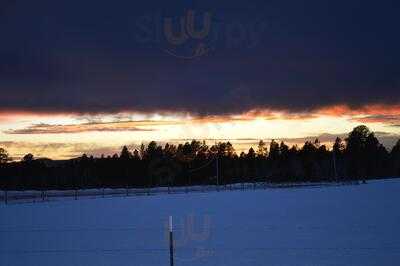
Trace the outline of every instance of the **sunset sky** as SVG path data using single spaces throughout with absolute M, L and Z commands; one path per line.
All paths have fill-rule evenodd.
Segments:
M 117 153 L 124 144 L 132 148 L 152 140 L 177 143 L 192 139 L 207 140 L 209 144 L 230 139 L 239 152 L 255 146 L 258 140 L 278 139 L 294 144 L 318 137 L 327 144 L 338 136 L 342 137 L 358 124 L 366 124 L 389 149 L 400 136 L 400 68 L 399 3 L 395 1 L 278 1 L 242 1 L 237 3 L 230 1 L 147 1 L 141 4 L 130 1 L 39 1 L 21 1 L 5 0 L 0 7 L 0 30 L 2 38 L 0 45 L 0 147 L 5 147 L 16 160 L 30 151 L 37 157 L 68 159 L 85 153 L 97 155 Z

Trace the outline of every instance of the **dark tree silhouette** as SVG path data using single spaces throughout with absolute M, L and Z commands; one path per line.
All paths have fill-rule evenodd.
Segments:
M 366 172 L 366 165 L 367 161 L 365 152 L 366 152 L 367 139 L 371 132 L 366 126 L 362 125 L 353 129 L 353 130 L 346 139 L 347 146 L 346 147 L 346 157 L 348 164 L 348 174 L 354 178 L 365 178 Z
M 11 160 L 9 156 L 7 151 L 3 148 L 0 148 L 0 164 L 6 163 L 10 161 Z
M 132 151 L 127 146 L 123 147 L 119 155 L 95 157 L 84 154 L 81 157 L 65 161 L 53 161 L 49 159 L 35 159 L 32 154 L 25 155 L 21 161 L 11 162 L 6 150 L 0 148 L 0 189 L 68 189 L 106 187 L 128 187 L 147 188 L 157 186 L 179 186 L 216 184 L 216 164 L 218 160 L 219 172 L 219 184 L 223 185 L 233 183 L 266 181 L 270 182 L 329 181 L 363 180 L 373 178 L 400 176 L 400 139 L 389 153 L 372 132 L 365 126 L 358 126 L 349 133 L 344 144 L 340 138 L 336 138 L 331 151 L 317 139 L 311 142 L 307 141 L 300 149 L 296 146 L 289 147 L 283 142 L 271 141 L 268 152 L 267 145 L 263 140 L 258 143 L 257 152 L 252 148 L 237 155 L 233 146 L 230 142 L 220 142 L 208 147 L 205 142 L 195 140 L 178 145 L 166 144 L 162 147 L 153 141 Z
M 390 155 L 390 168 L 393 169 L 393 174 L 396 176 L 400 176 L 400 140 L 398 140 L 396 144 L 392 149 Z
M 130 153 L 127 147 L 128 146 L 124 146 L 120 154 L 119 158 L 122 160 L 128 160 L 132 158 L 132 156 L 131 151 Z
M 267 144 L 262 140 L 260 140 L 258 145 L 257 156 L 260 158 L 266 158 L 268 154 Z
M 22 159 L 23 162 L 31 162 L 35 159 L 34 158 L 33 154 L 29 153 L 30 154 L 26 154 Z

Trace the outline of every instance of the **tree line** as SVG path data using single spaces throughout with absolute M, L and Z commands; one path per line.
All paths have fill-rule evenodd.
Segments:
M 362 125 L 353 129 L 344 140 L 337 138 L 330 150 L 317 139 L 312 142 L 308 141 L 300 148 L 296 145 L 290 147 L 283 142 L 272 141 L 268 144 L 261 140 L 255 150 L 251 148 L 246 152 L 236 153 L 233 145 L 229 142 L 222 142 L 209 146 L 203 141 L 194 140 L 180 145 L 166 144 L 162 147 L 153 141 L 146 146 L 142 144 L 139 149 L 129 150 L 125 145 L 119 155 L 97 157 L 82 155 L 81 157 L 65 161 L 52 161 L 48 159 L 35 159 L 32 154 L 25 155 L 21 161 L 12 162 L 5 149 L 0 148 L 0 188 L 24 190 L 29 189 L 73 189 L 111 187 L 125 187 L 146 188 L 160 186 L 177 186 L 218 184 L 222 185 L 243 182 L 306 182 L 362 180 L 375 178 L 400 176 L 400 139 L 389 152 L 366 126 Z

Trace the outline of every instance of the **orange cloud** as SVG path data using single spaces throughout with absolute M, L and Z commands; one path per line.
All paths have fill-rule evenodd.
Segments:
M 323 115 L 338 117 L 341 116 L 351 116 L 350 121 L 362 123 L 380 123 L 387 124 L 390 126 L 398 126 L 400 123 L 400 105 L 389 105 L 375 104 L 373 105 L 368 105 L 356 108 L 352 108 L 346 105 L 339 105 L 322 108 L 316 112 Z
M 321 108 L 316 111 L 319 114 L 333 116 L 340 116 L 347 115 L 351 116 L 360 115 L 400 115 L 400 105 L 390 105 L 375 104 L 371 105 L 367 105 L 359 107 L 353 108 L 347 105 L 337 105 L 326 107 Z
M 131 114 L 127 113 L 113 114 L 107 114 L 112 117 L 113 122 L 103 122 L 101 114 L 98 119 L 89 115 L 89 117 L 74 115 L 70 116 L 74 119 L 78 120 L 78 123 L 70 124 L 37 123 L 21 129 L 11 129 L 3 132 L 7 134 L 54 134 L 71 133 L 113 131 L 151 131 L 155 130 L 160 126 L 170 126 L 188 124 L 198 124 L 211 123 L 216 124 L 234 122 L 241 122 L 252 121 L 256 119 L 267 120 L 297 120 L 302 121 L 317 118 L 323 116 L 339 117 L 348 116 L 349 121 L 364 123 L 383 123 L 392 126 L 400 124 L 400 105 L 381 105 L 375 104 L 354 108 L 347 105 L 336 105 L 322 108 L 306 112 L 291 112 L 283 110 L 261 109 L 254 109 L 239 115 L 190 116 L 189 114 L 181 113 L 176 113 L 158 114 L 163 119 L 150 119 L 136 120 L 129 118 Z M 9 121 L 24 119 L 34 118 L 39 122 L 41 118 L 62 117 L 60 114 L 55 115 L 47 114 L 23 113 L 0 113 L 0 120 Z M 86 121 L 80 124 L 79 120 Z
M 61 125 L 41 124 L 37 124 L 21 129 L 13 129 L 5 131 L 4 133 L 9 134 L 51 134 L 74 133 L 88 132 L 99 131 L 97 132 L 106 131 L 150 131 L 155 130 L 149 127 L 165 125 L 170 125 L 180 123 L 175 121 L 159 121 L 144 120 L 140 121 L 113 122 L 95 123 L 93 122 L 89 123 L 77 124 Z

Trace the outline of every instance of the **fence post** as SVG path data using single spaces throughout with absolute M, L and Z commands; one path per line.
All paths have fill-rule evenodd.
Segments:
M 169 236 L 170 256 L 170 266 L 174 266 L 174 256 L 173 251 L 174 253 L 173 238 L 173 231 L 172 216 L 169 216 Z

